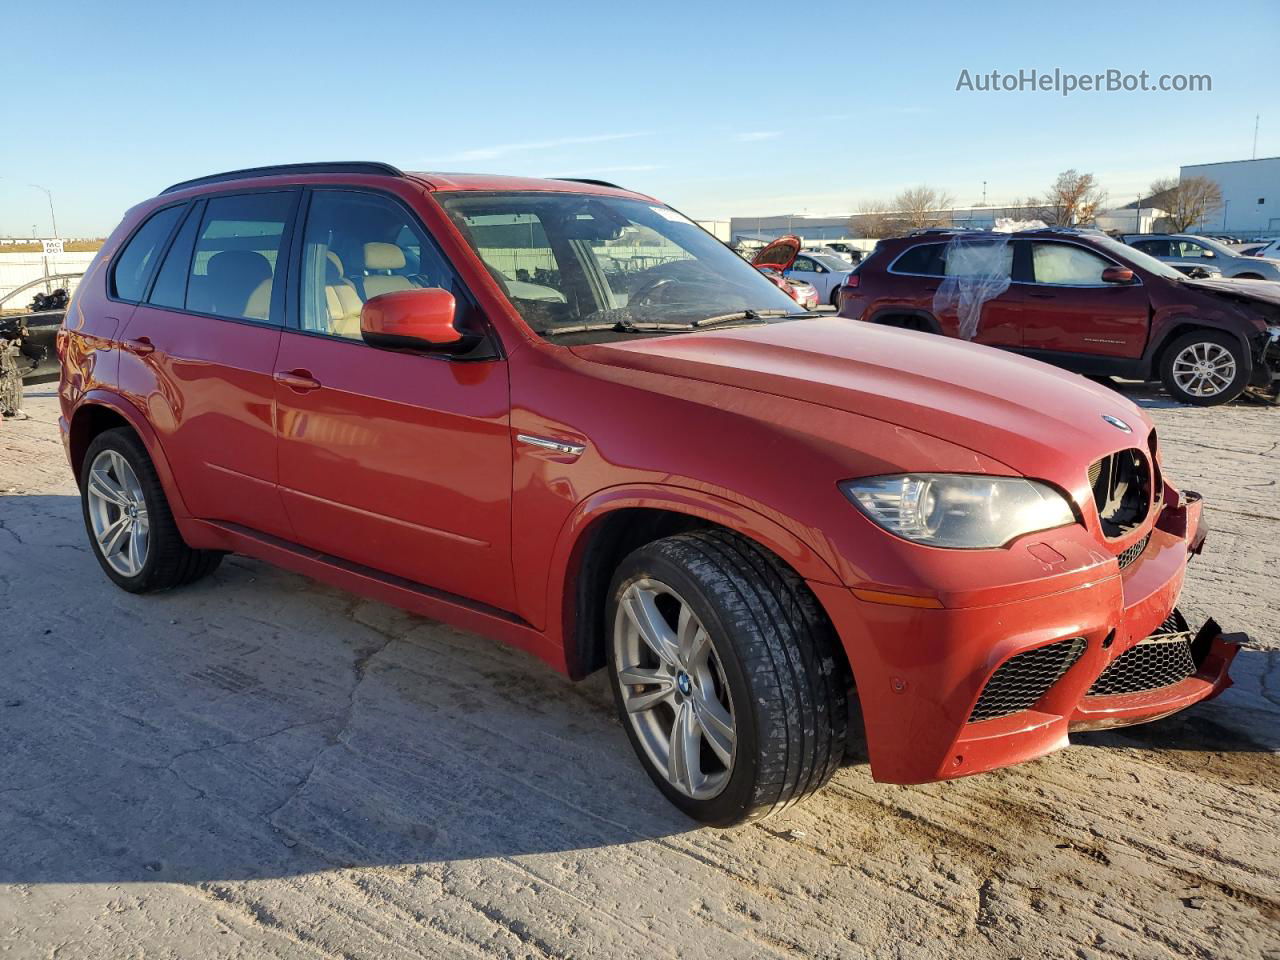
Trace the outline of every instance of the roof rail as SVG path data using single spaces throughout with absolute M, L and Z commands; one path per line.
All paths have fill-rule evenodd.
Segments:
M 175 183 L 162 191 L 162 195 L 191 187 L 230 181 L 269 176 L 338 173 L 405 177 L 404 172 L 389 164 L 379 162 L 340 161 L 330 162 L 281 164 L 256 167 L 215 174 Z
M 599 179 L 570 177 L 550 178 L 564 182 L 575 182 L 590 185 L 599 186 L 617 189 L 627 189 L 615 183 Z

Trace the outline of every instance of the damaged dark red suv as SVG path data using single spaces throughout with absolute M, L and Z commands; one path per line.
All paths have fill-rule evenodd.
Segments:
M 1280 283 L 1255 280 L 1191 279 L 1139 250 L 1091 230 L 1043 229 L 1009 234 L 986 231 L 932 230 L 882 241 L 842 288 L 841 315 L 878 324 L 944 334 L 1017 352 L 1085 375 L 1161 381 L 1172 397 L 1188 404 L 1214 405 L 1231 401 L 1247 390 L 1274 402 L 1280 377 Z
M 695 818 L 720 825 L 763 816 L 820 789 L 844 758 L 850 700 L 856 698 L 876 779 L 908 784 L 979 773 L 1065 747 L 1069 731 L 1153 720 L 1221 692 L 1236 645 L 1212 621 L 1193 631 L 1175 610 L 1186 569 L 1205 539 L 1200 500 L 1163 476 L 1156 434 L 1144 413 L 1115 393 L 1041 364 L 958 341 L 802 313 L 786 294 L 695 224 L 651 197 L 600 183 L 403 172 L 379 163 L 257 168 L 178 184 L 128 212 L 80 283 L 59 338 L 62 438 L 82 495 L 87 536 L 106 576 L 135 594 L 181 586 L 213 572 L 226 552 L 240 552 L 523 648 L 574 679 L 607 668 L 622 723 L 646 772 L 669 799 Z

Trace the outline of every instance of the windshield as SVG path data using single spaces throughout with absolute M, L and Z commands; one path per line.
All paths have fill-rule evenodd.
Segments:
M 701 322 L 742 314 L 740 322 L 766 322 L 801 314 L 794 300 L 719 241 L 670 208 L 628 198 L 542 192 L 441 192 L 434 194 L 529 326 L 540 335 L 602 338 L 688 331 Z
M 1149 273 L 1169 279 L 1178 280 L 1186 279 L 1184 275 L 1167 264 L 1134 247 L 1104 235 L 1090 236 L 1091 241 L 1097 244 L 1115 256 Z

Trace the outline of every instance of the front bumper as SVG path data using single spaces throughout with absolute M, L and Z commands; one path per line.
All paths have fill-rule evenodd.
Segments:
M 877 781 L 910 784 L 965 776 L 1039 757 L 1067 745 L 1070 731 L 1147 722 L 1214 696 L 1230 685 L 1228 669 L 1242 636 L 1224 636 L 1212 621 L 1197 639 L 1194 673 L 1170 685 L 1116 695 L 1090 696 L 1090 690 L 1110 665 L 1145 640 L 1170 617 L 1181 589 L 1189 557 L 1199 552 L 1205 535 L 1199 498 L 1188 497 L 1164 508 L 1141 556 L 1122 572 L 1114 561 L 1100 565 L 1098 579 L 1034 597 L 961 608 L 926 609 L 861 600 L 848 588 L 812 583 L 842 639 L 856 679 L 873 776 Z M 1071 660 L 1024 709 L 987 719 L 975 719 L 975 706 L 998 670 L 1017 655 L 1069 642 Z

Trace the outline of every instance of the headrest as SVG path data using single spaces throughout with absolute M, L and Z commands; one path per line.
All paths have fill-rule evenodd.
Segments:
M 343 265 L 341 260 L 333 251 L 327 251 L 326 256 L 326 284 L 331 285 L 336 284 L 342 281 L 344 277 Z
M 260 253 L 253 251 L 230 250 L 220 252 L 211 257 L 207 265 L 206 272 L 208 276 L 220 282 L 227 281 L 256 284 L 272 276 L 272 271 L 269 261 Z
M 395 270 L 405 267 L 406 261 L 403 250 L 394 244 L 378 242 L 364 243 L 364 262 L 365 269 L 374 270 Z

